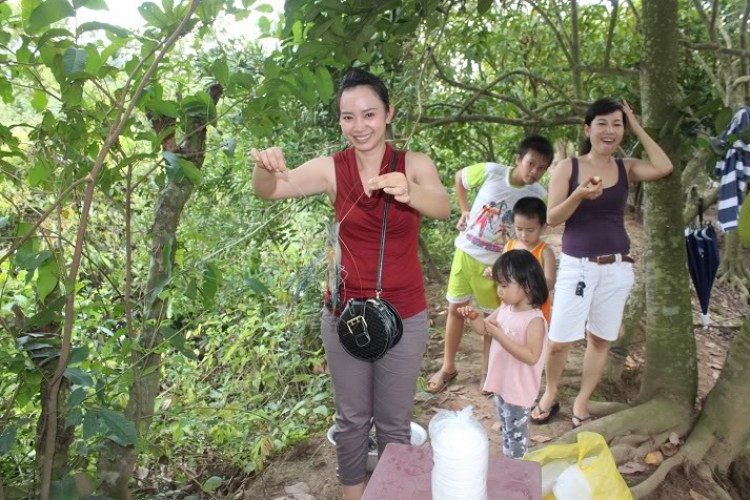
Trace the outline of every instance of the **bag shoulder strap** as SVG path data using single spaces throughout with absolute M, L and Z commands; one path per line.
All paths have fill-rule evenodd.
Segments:
M 387 227 L 387 215 L 392 195 L 388 194 L 385 201 L 382 226 L 381 231 L 380 245 L 378 265 L 376 289 L 376 298 L 379 299 L 382 291 L 382 270 L 384 257 L 385 239 Z M 398 151 L 394 148 L 389 169 L 389 173 L 393 173 L 396 169 Z

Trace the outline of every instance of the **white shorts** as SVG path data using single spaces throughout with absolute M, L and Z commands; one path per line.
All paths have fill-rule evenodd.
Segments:
M 551 322 L 549 330 L 549 340 L 560 343 L 566 343 L 584 339 L 586 329 L 596 336 L 608 341 L 613 341 L 617 339 L 622 320 L 625 305 L 634 282 L 633 264 L 622 262 L 601 265 L 584 258 L 577 258 L 561 253 L 559 271 L 557 277 L 554 293 Z M 586 284 L 582 296 L 576 295 L 576 287 L 581 280 Z

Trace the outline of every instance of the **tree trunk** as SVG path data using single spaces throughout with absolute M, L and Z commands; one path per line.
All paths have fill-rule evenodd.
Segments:
M 151 262 L 145 290 L 143 322 L 145 326 L 138 339 L 138 345 L 141 352 L 150 352 L 163 340 L 161 335 L 162 319 L 166 317 L 167 301 L 158 296 L 171 277 L 176 249 L 176 233 L 184 208 L 193 191 L 193 184 L 186 178 L 179 182 L 169 181 L 161 191 L 155 205 L 153 223 L 149 233 L 152 237 L 151 250 Z M 101 481 L 103 494 L 115 500 L 129 500 L 131 496 L 128 485 L 133 473 L 136 461 L 134 446 L 122 446 L 110 440 L 105 440 L 105 450 L 99 455 L 98 474 Z M 143 358 L 139 367 L 141 372 L 151 372 L 138 378 L 130 389 L 130 396 L 126 410 L 127 418 L 135 421 L 139 436 L 147 434 L 152 420 L 154 404 L 159 391 L 161 374 L 159 369 L 147 370 L 160 365 L 161 354 L 151 353 Z M 185 138 L 178 152 L 200 169 L 204 163 L 207 123 L 204 117 L 191 117 L 185 128 Z M 223 89 L 216 83 L 208 90 L 215 104 L 219 99 Z M 154 122 L 155 128 L 160 132 L 172 123 Z M 163 145 L 173 144 L 173 137 L 167 137 Z
M 724 237 L 724 247 L 721 256 L 721 261 L 718 273 L 718 284 L 726 284 L 730 286 L 746 300 L 750 297 L 748 286 L 750 282 L 750 276 L 745 268 L 741 254 L 742 244 L 736 231 L 728 231 Z
M 660 181 L 645 183 L 644 237 L 648 243 L 645 251 L 647 320 L 646 362 L 640 397 L 642 401 L 658 396 L 673 397 L 688 409 L 693 407 L 697 391 L 696 347 L 693 332 L 687 260 L 682 220 L 683 208 L 679 158 L 677 152 L 680 141 L 665 124 L 675 123 L 677 110 L 676 92 L 679 57 L 677 22 L 678 0 L 643 0 L 643 29 L 644 35 L 641 72 L 641 91 L 644 122 L 650 131 L 666 129 L 666 136 L 654 137 L 675 163 L 675 173 Z
M 610 347 L 604 378 L 611 383 L 620 384 L 626 360 L 635 341 L 642 337 L 641 321 L 645 310 L 645 277 L 642 271 L 644 265 L 640 265 L 636 275 L 636 283 L 628 300 L 618 338 Z

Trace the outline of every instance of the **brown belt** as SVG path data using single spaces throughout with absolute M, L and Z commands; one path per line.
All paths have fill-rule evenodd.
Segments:
M 588 261 L 603 265 L 615 263 L 618 261 L 618 256 L 620 257 L 619 261 L 628 263 L 635 264 L 635 259 L 628 254 L 613 254 L 609 255 L 605 255 L 594 257 L 588 257 Z

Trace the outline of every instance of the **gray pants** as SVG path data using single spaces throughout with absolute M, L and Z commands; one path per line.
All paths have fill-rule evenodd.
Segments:
M 503 428 L 503 454 L 508 457 L 513 458 L 522 458 L 528 449 L 528 422 L 531 409 L 519 406 L 513 405 L 504 401 L 500 395 L 495 394 L 494 399 L 498 412 L 498 416 Z
M 325 309 L 322 316 L 321 329 L 328 365 L 332 378 L 336 408 L 336 439 L 338 475 L 342 484 L 352 486 L 363 482 L 366 477 L 366 464 L 371 418 L 375 423 L 378 441 L 378 453 L 382 453 L 387 443 L 410 444 L 410 426 L 417 380 L 429 333 L 429 322 L 425 311 L 403 320 L 403 335 L 399 343 L 382 358 L 375 362 L 362 361 L 348 354 L 343 348 L 338 338 L 337 329 L 338 318 Z

